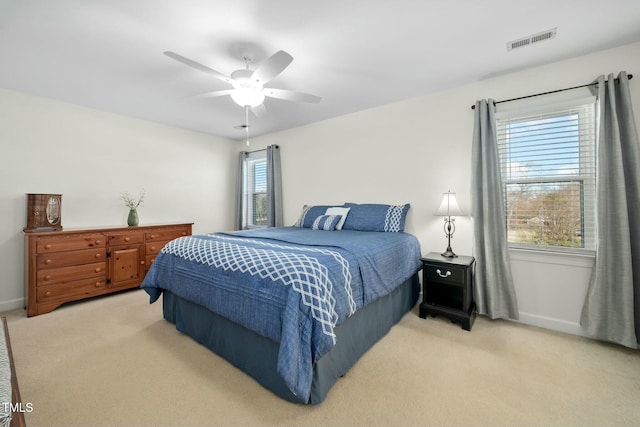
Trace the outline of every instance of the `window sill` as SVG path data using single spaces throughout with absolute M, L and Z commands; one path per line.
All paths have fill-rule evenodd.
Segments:
M 595 252 L 577 253 L 556 251 L 524 249 L 522 248 L 509 248 L 510 257 L 512 261 L 519 261 L 562 265 L 589 268 L 593 267 L 595 259 Z

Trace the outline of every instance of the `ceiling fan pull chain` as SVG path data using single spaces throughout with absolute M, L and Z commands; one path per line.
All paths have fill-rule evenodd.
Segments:
M 245 122 L 246 142 L 246 146 L 248 147 L 250 146 L 249 137 L 249 107 L 247 106 L 245 106 Z

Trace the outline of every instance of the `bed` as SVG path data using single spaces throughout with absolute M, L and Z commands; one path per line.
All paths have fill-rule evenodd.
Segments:
M 407 206 L 346 204 L 340 207 L 322 206 L 306 207 L 294 227 L 258 229 L 182 237 L 168 243 L 157 256 L 142 284 L 152 304 L 162 296 L 163 316 L 177 328 L 242 370 L 275 394 L 291 402 L 313 404 L 322 402 L 335 382 L 408 311 L 416 304 L 419 291 L 417 273 L 420 268 L 420 247 L 416 237 L 403 232 Z M 331 213 L 337 207 L 342 214 Z

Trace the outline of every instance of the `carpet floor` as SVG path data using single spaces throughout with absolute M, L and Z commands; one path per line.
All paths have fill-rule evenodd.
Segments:
M 175 326 L 163 320 L 160 303 L 150 305 L 145 291 L 135 290 L 66 305 L 48 314 L 27 318 L 24 309 L 3 313 L 7 318 L 22 399 L 34 409 L 24 415 L 29 426 L 449 426 L 640 426 L 640 352 L 622 347 L 506 321 L 492 321 L 480 316 L 469 333 L 441 318 L 419 319 L 416 306 L 335 385 L 322 405 L 306 406 L 285 402 L 204 347 L 175 330 Z

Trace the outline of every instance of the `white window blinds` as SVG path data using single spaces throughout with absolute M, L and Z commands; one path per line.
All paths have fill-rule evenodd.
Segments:
M 248 228 L 257 227 L 262 227 L 267 225 L 267 177 L 266 150 L 260 150 L 262 151 L 252 152 L 247 155 L 244 164 L 244 192 L 243 190 L 245 201 L 244 206 L 243 219 L 244 227 Z
M 497 114 L 496 124 L 500 165 L 504 187 L 505 208 L 507 219 L 508 240 L 511 246 L 519 246 L 555 249 L 568 248 L 593 250 L 595 246 L 596 231 L 595 226 L 595 103 L 592 97 L 589 101 L 581 100 L 570 105 L 541 107 L 537 104 L 535 113 L 521 109 L 517 112 Z

